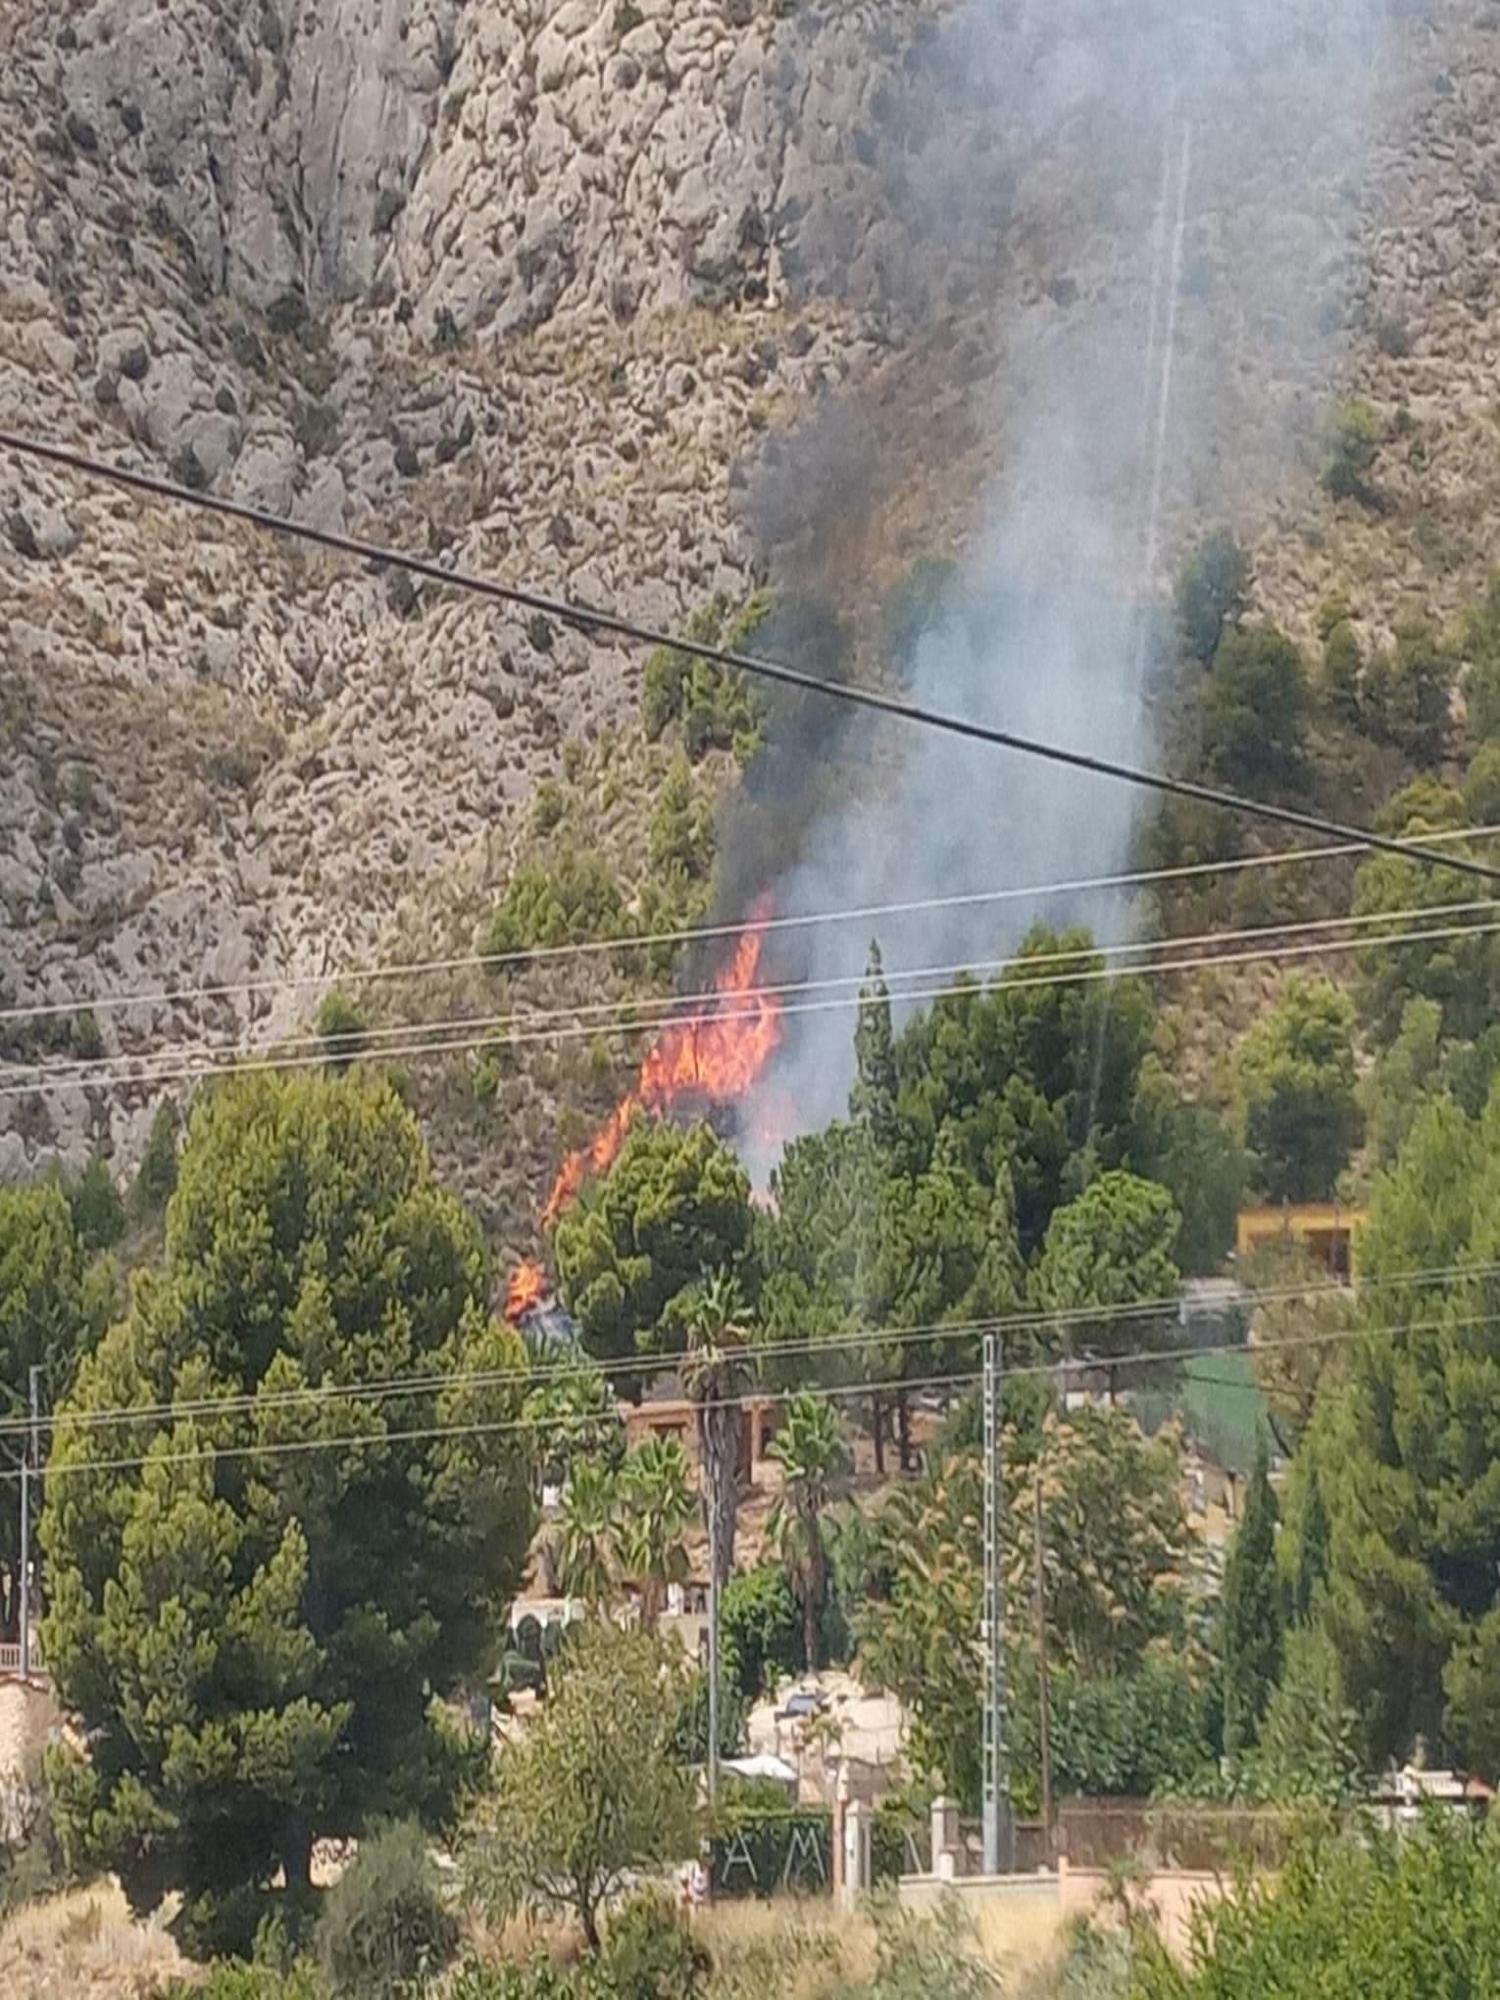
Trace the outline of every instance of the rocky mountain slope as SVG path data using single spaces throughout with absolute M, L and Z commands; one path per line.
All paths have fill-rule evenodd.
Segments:
M 1125 146 L 1112 194 L 1067 166 L 1115 143 L 1029 93 L 1071 9 L 1001 8 L 1003 79 L 974 64 L 962 9 L 936 0 L 178 0 L 0 4 L 0 421 L 268 506 L 677 627 L 712 599 L 740 608 L 764 581 L 820 591 L 868 640 L 883 592 L 915 557 L 962 550 L 1028 390 L 1078 319 L 1137 312 L 1150 280 L 1110 208 L 1143 195 Z M 578 839 L 637 851 L 667 754 L 640 737 L 634 662 L 581 636 L 0 458 L 0 991 L 11 1004 L 215 986 L 249 990 L 97 1013 L 103 1050 L 127 1054 L 284 1033 L 308 1016 L 327 973 L 382 953 L 464 952 L 533 830 L 536 785 L 560 774 Z M 1230 185 L 1198 187 L 1186 247 L 1178 397 L 1215 442 L 1168 498 L 1160 569 L 1203 518 L 1233 516 L 1254 545 L 1259 601 L 1302 635 L 1335 584 L 1377 630 L 1415 593 L 1440 614 L 1471 596 L 1488 565 L 1496 506 L 1493 259 L 1500 232 L 1500 34 L 1489 6 L 1435 3 L 1400 15 L 1380 88 L 1379 143 L 1350 167 L 1337 229 L 1311 165 L 1259 158 Z M 27 1091 L 20 1069 L 0 1106 L 0 1173 L 105 1146 L 122 1170 L 138 1149 L 159 1088 Z M 1319 498 L 1312 439 L 1333 366 L 1394 419 L 1379 515 Z M 567 1065 L 498 1107 L 466 1097 L 451 1140 L 471 1189 L 494 1185 L 496 1130 L 533 1186 L 545 1172 Z M 1249 258 L 1275 268 L 1288 299 L 1341 299 L 1314 348 L 1276 348 L 1213 275 Z M 461 981 L 407 998 L 407 1018 L 435 1018 L 486 993 Z M 785 437 L 774 524 L 754 505 Z M 6 1055 L 34 1062 L 37 1030 L 10 1023 Z M 697 774 L 711 796 L 734 782 L 728 764 Z M 995 121 L 1002 85 L 1027 116 Z

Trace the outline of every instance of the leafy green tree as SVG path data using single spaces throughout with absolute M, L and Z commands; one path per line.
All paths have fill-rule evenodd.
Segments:
M 162 1213 L 175 1187 L 177 1176 L 178 1122 L 176 1110 L 170 1100 L 165 1100 L 157 1106 L 131 1191 L 129 1206 L 133 1218 L 140 1221 Z
M 695 1846 L 696 1818 L 691 1777 L 668 1754 L 686 1681 L 681 1650 L 648 1633 L 630 1633 L 592 1622 L 576 1628 L 559 1656 L 546 1703 L 524 1736 L 506 1747 L 497 1759 L 492 1793 L 479 1807 L 469 1835 L 466 1871 L 480 1906 L 497 1918 L 526 1910 L 576 1917 L 591 1953 L 601 1949 L 601 1914 L 622 1885 L 644 1872 L 687 1858 Z
M 1238 618 L 1243 606 L 1248 567 L 1244 552 L 1230 535 L 1221 531 L 1211 535 L 1189 556 L 1178 578 L 1175 597 L 1178 630 L 1185 653 L 1205 666 L 1212 660 L 1226 623 Z
M 856 1080 L 850 1099 L 850 1116 L 867 1131 L 877 1154 L 890 1160 L 897 1145 L 896 1110 L 898 1079 L 891 1009 L 878 942 L 872 940 L 855 1032 Z
M 760 1301 L 761 1331 L 768 1365 L 796 1385 L 815 1372 L 848 1376 L 839 1351 L 832 1351 L 825 1361 L 804 1352 L 807 1341 L 844 1336 L 881 1322 L 881 1295 L 879 1206 L 885 1178 L 878 1155 L 863 1124 L 835 1122 L 823 1131 L 791 1140 L 771 1178 L 771 1201 L 757 1219 L 765 1278 Z M 799 1352 L 781 1368 L 774 1351 L 781 1342 L 796 1342 Z
M 609 1598 L 615 1584 L 616 1513 L 617 1487 L 615 1474 L 605 1465 L 578 1456 L 571 1465 L 561 1507 L 557 1564 L 559 1585 L 566 1596 L 579 1598 L 595 1610 Z
M 748 763 L 759 744 L 767 714 L 765 700 L 741 671 L 719 667 L 672 646 L 653 651 L 646 663 L 642 693 L 642 720 L 647 736 L 655 741 L 672 721 L 680 722 L 687 752 L 695 763 L 712 749 L 733 749 L 742 765 Z M 686 637 L 740 651 L 747 647 L 772 610 L 770 598 L 756 595 L 726 629 L 724 605 L 718 599 L 694 612 L 686 629 Z
M 1159 1058 L 1152 1054 L 1141 1064 L 1136 1103 L 1136 1138 L 1132 1148 L 1133 1161 L 1145 1178 L 1167 1188 L 1182 1217 L 1172 1255 L 1185 1275 L 1202 1276 L 1219 1271 L 1234 1244 L 1238 1211 L 1242 1203 L 1249 1170 L 1244 1146 L 1230 1125 L 1208 1106 L 1183 1099 Z
M 356 999 L 336 986 L 325 994 L 319 1006 L 317 1017 L 317 1034 L 323 1046 L 329 1067 L 342 1072 L 368 1047 L 368 1022 L 365 1012 Z
M 685 755 L 679 755 L 667 770 L 651 819 L 648 848 L 652 868 L 663 874 L 677 873 L 691 881 L 705 881 L 712 868 L 716 844 L 711 803 L 695 791 L 691 768 Z
M 1352 1290 L 1333 1284 L 1325 1268 L 1295 1245 L 1259 1252 L 1242 1270 L 1242 1278 L 1257 1294 L 1251 1323 L 1252 1369 L 1280 1440 L 1289 1448 L 1299 1442 L 1310 1428 L 1320 1396 L 1335 1389 L 1347 1361 L 1347 1339 L 1356 1324 L 1357 1307 Z
M 1305 1474 L 1294 1497 L 1297 1503 L 1295 1516 L 1287 1525 L 1292 1528 L 1290 1577 L 1288 1599 L 1293 1620 L 1302 1625 L 1311 1620 L 1330 1570 L 1330 1526 L 1315 1455 L 1306 1455 Z
M 1500 1010 L 1500 941 L 1480 932 L 1491 917 L 1487 906 L 1474 909 L 1476 883 L 1455 871 L 1387 855 L 1366 861 L 1356 877 L 1352 914 L 1371 920 L 1389 913 L 1387 922 L 1372 922 L 1363 933 L 1370 945 L 1357 958 L 1359 1009 L 1378 1044 L 1394 1041 L 1408 1002 L 1415 998 L 1431 999 L 1441 1006 L 1443 1039 L 1471 1039 L 1480 1034 Z M 1409 840 L 1440 829 L 1449 816 L 1429 799 L 1395 815 L 1397 832 Z M 1461 854 L 1469 851 L 1461 842 L 1450 851 Z
M 1368 403 L 1359 400 L 1340 403 L 1330 411 L 1324 423 L 1322 481 L 1328 493 L 1334 500 L 1355 499 L 1368 506 L 1374 502 L 1368 478 L 1386 434 L 1384 420 Z
M 459 1941 L 459 1923 L 444 1897 L 442 1883 L 419 1824 L 409 1820 L 386 1826 L 361 1843 L 354 1859 L 328 1892 L 317 1921 L 317 1956 L 331 1991 L 340 2000 L 409 2000 L 453 1958 Z
M 1030 1451 L 1010 1432 L 1006 1440 L 1005 1574 L 1011 1602 L 1030 1605 L 1033 1586 L 1032 1484 L 1041 1479 L 1048 1652 L 1052 1664 L 1086 1682 L 1131 1675 L 1157 1643 L 1182 1634 L 1184 1581 L 1192 1543 L 1180 1496 L 1181 1448 L 1170 1432 L 1148 1443 L 1122 1409 L 1087 1408 L 1047 1415 Z M 983 1479 L 979 1453 L 967 1450 L 953 1453 L 933 1473 L 895 1488 L 875 1518 L 868 1570 L 869 1597 L 854 1615 L 863 1673 L 899 1696 L 911 1714 L 911 1746 L 915 1765 L 972 1802 L 978 1798 L 984 1661 L 981 1647 Z
M 742 1696 L 753 1699 L 770 1690 L 777 1676 L 797 1673 L 806 1663 L 797 1602 L 784 1564 L 774 1561 L 734 1575 L 721 1594 L 721 1639 L 736 1663 L 737 1685 Z
M 1126 1672 L 1097 1678 L 1081 1677 L 1071 1667 L 1052 1670 L 1049 1689 L 1053 1786 L 1056 1794 L 1147 1798 L 1157 1791 L 1188 1788 L 1212 1755 L 1205 1732 L 1203 1691 L 1183 1660 L 1148 1657 Z M 1024 1794 L 1031 1790 L 1031 1774 L 1040 1770 L 1035 1663 L 1028 1652 L 1019 1658 L 1010 1746 L 1014 1787 Z
M 1226 1563 L 1223 1603 L 1224 1738 L 1226 1754 L 1233 1765 L 1254 1747 L 1269 1697 L 1279 1678 L 1282 1654 L 1281 1606 L 1276 1564 L 1277 1502 L 1270 1483 L 1268 1450 L 1263 1433 L 1259 1439 L 1244 1511 Z
M 748 1176 L 733 1153 L 704 1122 L 685 1130 L 663 1123 L 638 1122 L 627 1138 L 610 1173 L 592 1184 L 558 1222 L 553 1249 L 560 1290 L 588 1351 L 606 1361 L 653 1353 L 681 1354 L 695 1306 L 711 1273 L 722 1270 L 738 1280 L 752 1296 L 759 1283 L 753 1253 L 753 1223 Z
M 930 1168 L 942 1139 L 981 1187 L 994 1188 L 1009 1175 L 1022 1253 L 1029 1255 L 1041 1239 L 1054 1208 L 1100 1171 L 1126 1164 L 1133 1136 L 1138 1077 L 1153 1031 L 1153 1003 L 1144 981 L 1101 982 L 1087 931 L 1055 933 L 1038 927 L 1025 940 L 1012 967 L 992 986 L 963 985 L 907 1024 L 897 1040 L 899 1165 L 909 1177 Z M 1059 960 L 1081 976 L 1075 984 L 1054 979 Z
M 617 1473 L 625 1455 L 625 1433 L 618 1404 L 600 1367 L 578 1347 L 541 1340 L 534 1349 L 526 1342 L 528 1362 L 535 1372 L 523 1405 L 524 1435 L 530 1446 L 533 1492 L 539 1501 L 544 1487 L 564 1487 L 574 1461 L 589 1460 Z
M 1222 783 L 1239 788 L 1284 790 L 1298 786 L 1304 776 L 1310 700 L 1305 664 L 1293 643 L 1272 628 L 1235 626 L 1225 632 L 1199 694 L 1204 757 L 1209 772 Z
M 184 1890 L 183 1933 L 198 1948 L 246 1943 L 278 1867 L 292 1896 L 305 1891 L 314 1839 L 357 1832 L 375 1816 L 442 1809 L 460 1769 L 429 1704 L 491 1666 L 531 1533 L 525 1453 L 504 1435 L 519 1413 L 524 1359 L 516 1339 L 489 1318 L 483 1243 L 473 1222 L 435 1180 L 416 1123 L 387 1082 L 355 1072 L 346 1078 L 237 1078 L 198 1103 L 183 1155 L 160 1268 L 138 1275 L 129 1310 L 82 1366 L 55 1430 L 42 1535 L 52 1593 L 43 1642 L 59 1692 L 87 1730 L 87 1756 L 60 1745 L 50 1764 L 59 1821 L 72 1849 L 116 1869 L 137 1907 L 151 1907 L 172 1886 Z M 410 1375 L 428 1385 L 398 1404 L 359 1383 Z M 140 1415 L 103 1427 L 93 1413 L 124 1408 Z
M 1157 1304 L 1161 1320 L 1170 1320 L 1182 1278 L 1173 1254 L 1182 1219 L 1166 1188 L 1119 1169 L 1101 1176 L 1078 1199 L 1054 1212 L 1034 1275 L 1033 1293 L 1039 1307 L 1067 1318 L 1067 1342 L 1076 1350 L 1118 1354 L 1139 1348 L 1150 1321 L 1140 1316 L 1118 1317 L 1119 1309 Z
M 118 1243 L 126 1228 L 125 1207 L 106 1160 L 97 1152 L 90 1159 L 83 1172 L 68 1189 L 68 1200 L 79 1242 L 89 1252 L 105 1251 Z
M 1495 1342 L 1496 1283 L 1483 1272 L 1500 1258 L 1500 1099 L 1493 1095 L 1479 1120 L 1471 1120 L 1449 1099 L 1436 1100 L 1412 1130 L 1394 1168 L 1377 1179 L 1361 1244 L 1361 1315 L 1371 1337 L 1351 1344 L 1343 1393 L 1321 1400 L 1311 1440 L 1329 1521 L 1328 1579 L 1322 1615 L 1339 1650 L 1346 1691 L 1361 1720 L 1372 1759 L 1407 1754 L 1419 1734 L 1484 1775 L 1500 1775 L 1500 1682 L 1491 1669 L 1500 1619 L 1500 1504 L 1491 1439 L 1500 1425 L 1500 1371 Z M 1407 1272 L 1477 1266 L 1476 1276 L 1435 1288 L 1401 1282 Z
M 1257 1163 L 1259 1181 L 1269 1199 L 1299 1201 L 1330 1195 L 1359 1138 L 1361 1125 L 1356 1086 L 1352 1002 L 1327 979 L 1289 978 L 1276 1006 L 1260 1017 L 1241 1039 L 1234 1056 L 1235 1079 L 1243 1112 L 1246 1142 Z
M 693 1294 L 683 1372 L 684 1385 L 695 1406 L 700 1461 L 703 1475 L 703 1507 L 712 1560 L 721 1581 L 733 1574 L 738 1517 L 741 1443 L 745 1429 L 741 1402 L 750 1380 L 750 1338 L 744 1297 L 733 1277 L 720 1269 Z
M 909 1717 L 911 1757 L 918 1772 L 939 1782 L 972 1807 L 979 1797 L 981 1780 L 981 1709 L 985 1665 L 979 1636 L 984 1591 L 980 1556 L 983 1516 L 983 1480 L 978 1455 L 964 1452 L 920 1480 L 898 1485 L 883 1504 L 874 1529 L 879 1587 L 855 1615 L 862 1674 L 867 1684 L 886 1688 L 901 1701 Z
M 1441 1087 L 1443 1008 L 1438 1000 L 1414 995 L 1402 1007 L 1398 1032 L 1379 1056 L 1360 1091 L 1366 1133 L 1375 1165 L 1388 1166 L 1393 1162 L 1423 1109 Z
M 1466 619 L 1464 638 L 1470 664 L 1464 687 L 1468 733 L 1481 745 L 1500 738 L 1500 570 L 1492 572 L 1485 596 Z
M 1244 1764 L 1242 1774 L 1249 1796 L 1284 1803 L 1306 1801 L 1329 1806 L 1344 1806 L 1360 1795 L 1365 1770 L 1358 1718 L 1344 1696 L 1337 1650 L 1322 1624 L 1312 1623 L 1288 1630 L 1279 1681 L 1270 1693 L 1258 1726 L 1256 1747 Z
M 801 1394 L 787 1404 L 784 1423 L 771 1444 L 769 1457 L 780 1466 L 784 1487 L 767 1522 L 767 1533 L 792 1576 L 803 1619 L 803 1652 L 809 1667 L 818 1664 L 820 1623 L 827 1584 L 827 1555 L 824 1520 L 839 1478 L 849 1467 L 850 1457 L 838 1417 L 830 1403 L 812 1394 Z
M 865 1351 L 866 1378 L 894 1385 L 903 1468 L 910 1460 L 908 1379 L 956 1374 L 972 1366 L 978 1348 L 973 1322 L 1016 1312 L 1023 1296 L 1023 1279 L 1010 1178 L 1002 1166 L 992 1189 L 984 1188 L 966 1168 L 956 1136 L 950 1131 L 941 1136 L 929 1169 L 910 1180 L 900 1175 L 887 1179 L 878 1204 L 879 1239 L 875 1325 L 877 1332 Z M 895 1337 L 902 1328 L 914 1330 L 910 1343 Z
M 535 948 L 622 934 L 627 928 L 621 888 L 602 852 L 565 846 L 550 866 L 536 859 L 519 864 L 490 923 L 485 949 L 498 957 Z
M 1442 757 L 1450 727 L 1452 694 L 1457 664 L 1450 650 L 1424 621 L 1411 621 L 1398 626 L 1393 653 L 1373 657 L 1364 670 L 1360 698 L 1360 722 L 1368 734 L 1397 748 L 1420 763 L 1434 764 Z
M 1369 1994 L 1383 2000 L 1462 2000 L 1500 1988 L 1500 1834 L 1495 1823 L 1434 1811 L 1418 1827 L 1385 1834 L 1362 1828 L 1334 1836 L 1320 1823 L 1302 1835 L 1276 1874 L 1245 1874 L 1223 1899 L 1206 1902 L 1194 1914 L 1186 1953 L 1174 1953 L 1154 1930 L 1136 1928 L 1129 2000 L 1309 2000 L 1309 1996 Z
M 0 1419 L 12 1423 L 27 1412 L 31 1369 L 38 1367 L 45 1406 L 51 1408 L 67 1390 L 79 1361 L 100 1332 L 101 1293 L 89 1283 L 85 1250 L 79 1239 L 68 1198 L 56 1180 L 0 1188 Z M 0 1506 L 0 1567 L 3 1571 L 3 1631 L 13 1644 L 19 1620 L 19 1524 L 15 1506 Z M 15 1439 L 0 1438 L 0 1461 L 16 1462 Z
M 1325 639 L 1323 665 L 1323 691 L 1329 710 L 1337 720 L 1351 727 L 1358 727 L 1362 714 L 1362 687 L 1365 664 L 1360 642 L 1352 624 L 1346 619 L 1334 625 Z
M 620 1515 L 619 1546 L 622 1571 L 640 1586 L 642 1619 L 648 1629 L 654 1629 L 665 1607 L 668 1587 L 685 1582 L 688 1574 L 686 1535 L 695 1507 L 689 1461 L 680 1440 L 646 1439 L 626 1460 L 618 1480 L 617 1499 Z
M 1476 749 L 1463 779 L 1462 794 L 1464 823 L 1474 827 L 1492 827 L 1500 824 L 1500 743 L 1488 739 Z

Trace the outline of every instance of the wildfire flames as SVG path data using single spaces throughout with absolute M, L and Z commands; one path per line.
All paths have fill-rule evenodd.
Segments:
M 518 1323 L 529 1312 L 541 1304 L 549 1289 L 545 1270 L 540 1264 L 531 1260 L 523 1260 L 510 1274 L 505 1307 L 505 1317 L 513 1323 Z
M 740 1099 L 752 1089 L 781 1040 L 781 1001 L 758 988 L 766 913 L 761 911 L 739 936 L 731 959 L 716 977 L 714 998 L 664 1029 L 645 1056 L 635 1082 L 587 1144 L 565 1158 L 542 1213 L 543 1226 L 550 1228 L 592 1175 L 608 1171 L 635 1120 L 643 1111 L 660 1118 L 686 1098 L 720 1106 Z M 511 1274 L 505 1312 L 514 1323 L 544 1301 L 550 1288 L 542 1266 L 526 1261 Z
M 697 1097 L 714 1104 L 730 1103 L 744 1096 L 755 1085 L 781 1038 L 781 1003 L 757 988 L 766 920 L 763 914 L 740 935 L 732 958 L 715 979 L 715 998 L 686 1019 L 668 1025 L 646 1055 L 634 1085 L 587 1144 L 564 1160 L 543 1212 L 543 1226 L 550 1227 L 591 1175 L 608 1170 L 636 1117 L 642 1110 L 661 1117 L 683 1098 Z

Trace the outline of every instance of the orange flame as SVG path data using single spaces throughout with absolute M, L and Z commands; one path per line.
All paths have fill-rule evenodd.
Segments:
M 504 1312 L 507 1320 L 513 1324 L 518 1323 L 528 1312 L 541 1303 L 549 1288 L 545 1270 L 540 1264 L 529 1260 L 523 1260 L 510 1275 Z
M 715 980 L 716 996 L 693 1014 L 670 1024 L 647 1052 L 634 1085 L 587 1144 L 564 1160 L 543 1212 L 543 1227 L 551 1227 L 591 1175 L 606 1171 L 616 1157 L 635 1118 L 642 1110 L 661 1117 L 683 1097 L 696 1096 L 718 1105 L 741 1099 L 756 1083 L 781 1039 L 781 1001 L 757 989 L 766 913 L 763 909 L 740 936 L 731 959 Z

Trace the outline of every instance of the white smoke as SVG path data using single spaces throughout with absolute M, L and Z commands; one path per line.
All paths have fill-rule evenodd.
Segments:
M 907 687 L 912 700 L 1137 765 L 1157 758 L 1144 606 L 1163 601 L 1166 574 L 1189 537 L 1237 520 L 1287 472 L 1333 388 L 1357 291 L 1365 168 L 1375 134 L 1396 129 L 1408 83 L 1386 0 L 970 0 L 929 41 L 924 74 L 949 94 L 945 113 L 904 153 L 891 185 L 931 250 L 926 283 L 932 298 L 946 298 L 945 271 L 982 263 L 996 301 L 988 339 L 999 368 L 976 413 L 1000 443 L 1003 463 L 948 616 L 919 644 Z M 1109 874 L 1126 867 L 1143 802 L 1136 791 L 918 729 L 856 724 L 842 742 L 842 762 L 867 760 L 871 779 L 854 803 L 816 768 L 803 776 L 824 800 L 773 891 L 781 913 L 847 908 Z M 1096 897 L 1042 897 L 1035 902 L 929 912 L 859 929 L 831 925 L 793 934 L 777 971 L 818 981 L 858 972 L 875 928 L 889 969 L 991 961 L 1011 950 L 1033 921 L 1084 921 L 1106 936 L 1124 920 L 1122 906 Z M 853 1067 L 851 1014 L 835 1011 L 795 1016 L 767 1092 L 808 1131 L 844 1113 Z M 816 491 L 820 449 L 837 430 L 824 412 L 783 454 L 771 494 Z M 755 1170 L 769 1169 L 763 1116 L 752 1106 L 740 1138 Z

